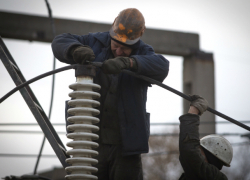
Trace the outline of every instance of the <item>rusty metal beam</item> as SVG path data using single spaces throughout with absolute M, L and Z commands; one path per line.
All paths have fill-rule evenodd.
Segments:
M 53 38 L 52 29 L 50 23 L 49 18 L 45 17 L 30 15 L 20 14 L 8 12 L 0 12 L 0 36 L 6 38 L 10 38 L 33 41 L 51 42 Z M 159 30 L 147 28 L 142 38 L 144 42 L 152 46 L 157 53 L 182 56 L 190 55 L 192 49 L 199 50 L 199 35 L 197 34 L 163 30 Z M 59 34 L 68 32 L 69 33 L 82 35 L 91 32 L 96 32 L 109 31 L 111 24 L 106 24 L 72 20 L 54 18 L 56 30 L 56 33 Z

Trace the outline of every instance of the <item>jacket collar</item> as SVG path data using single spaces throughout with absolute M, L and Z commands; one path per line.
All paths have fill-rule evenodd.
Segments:
M 99 41 L 106 47 L 110 46 L 111 40 L 109 33 L 110 32 L 101 32 L 103 33 L 98 32 L 100 33 L 95 33 L 93 36 Z

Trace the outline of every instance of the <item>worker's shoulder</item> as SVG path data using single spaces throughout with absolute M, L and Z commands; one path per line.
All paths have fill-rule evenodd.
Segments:
M 90 37 L 91 36 L 98 37 L 102 37 L 109 36 L 109 32 L 107 31 L 105 32 L 89 32 Z
M 89 36 L 99 41 L 105 45 L 106 46 L 109 44 L 110 38 L 109 32 L 99 32 L 91 33 L 90 31 Z
M 227 176 L 222 172 L 220 170 L 216 178 L 214 179 L 217 180 L 228 180 Z
M 154 51 L 153 47 L 151 45 L 147 44 L 141 40 L 140 39 L 140 44 L 139 48 L 141 51 L 145 51 L 146 49 L 146 51 L 150 50 Z

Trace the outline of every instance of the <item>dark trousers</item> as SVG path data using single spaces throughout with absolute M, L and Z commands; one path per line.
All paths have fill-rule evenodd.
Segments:
M 117 145 L 99 144 L 99 146 L 97 150 L 100 154 L 96 157 L 98 161 L 98 164 L 94 166 L 98 168 L 98 172 L 93 175 L 97 176 L 99 180 L 141 180 L 143 179 L 142 168 L 141 157 L 140 155 L 122 156 L 121 153 L 122 150 L 121 145 Z

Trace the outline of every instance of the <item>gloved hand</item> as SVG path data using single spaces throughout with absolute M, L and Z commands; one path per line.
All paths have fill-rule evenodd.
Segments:
M 75 62 L 79 64 L 84 64 L 87 60 L 89 61 L 93 61 L 95 59 L 95 55 L 92 49 L 88 46 L 77 46 L 77 47 L 72 49 L 71 52 L 71 54 Z
M 127 69 L 130 68 L 132 70 L 137 70 L 137 64 L 134 58 L 128 57 L 120 57 L 120 56 L 113 59 L 109 59 L 103 62 L 102 69 L 104 73 L 109 74 L 119 74 L 123 69 Z
M 201 115 L 206 111 L 208 107 L 208 103 L 207 100 L 202 97 L 198 95 L 189 95 L 192 100 L 190 104 L 190 106 L 192 106 L 196 107 L 199 111 L 200 112 L 199 115 Z

